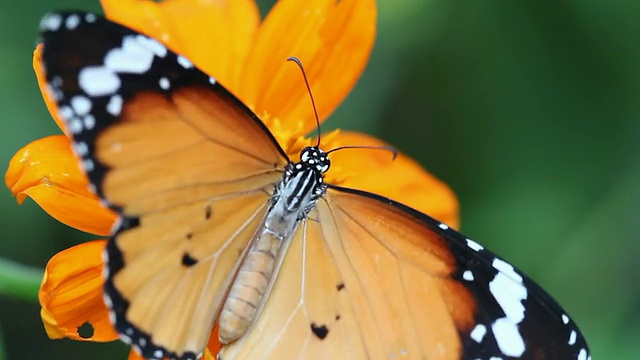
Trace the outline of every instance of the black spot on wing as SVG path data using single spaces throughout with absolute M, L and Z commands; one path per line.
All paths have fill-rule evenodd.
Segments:
M 344 283 L 341 283 L 336 286 L 336 287 L 338 291 L 340 291 L 344 289 L 345 287 Z
M 310 326 L 312 331 L 315 336 L 322 340 L 328 335 L 329 331 L 329 330 L 326 325 L 318 325 L 314 323 L 311 323 Z
M 205 219 L 207 220 L 211 218 L 212 214 L 212 210 L 211 205 L 208 205 L 205 209 Z
M 183 266 L 190 267 L 196 264 L 197 264 L 198 260 L 191 256 L 189 253 L 185 252 L 182 257 L 181 262 Z

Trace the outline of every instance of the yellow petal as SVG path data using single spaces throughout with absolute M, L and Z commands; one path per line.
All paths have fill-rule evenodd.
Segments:
M 281 0 L 274 7 L 259 30 L 257 40 L 250 54 L 242 78 L 240 92 L 236 94 L 261 117 L 266 113 L 296 127 L 296 122 L 303 121 L 306 131 L 313 130 L 315 126 L 314 117 L 308 93 L 299 70 L 294 63 L 284 61 L 291 56 L 298 57 L 303 63 L 316 101 L 320 119 L 326 118 L 346 96 L 360 76 L 368 60 L 375 38 L 376 7 L 374 0 L 315 0 L 311 1 Z
M 58 113 L 56 103 L 47 85 L 46 80 L 46 76 L 42 62 L 42 53 L 43 45 L 39 43 L 34 51 L 33 58 L 33 66 L 37 81 L 39 87 L 48 110 L 51 115 L 58 126 L 61 130 L 65 131 L 64 124 Z
M 51 216 L 63 223 L 80 230 L 99 235 L 108 235 L 117 215 L 101 205 L 97 196 L 88 190 L 89 184 L 85 174 L 79 169 L 78 161 L 72 152 L 69 139 L 62 135 L 54 135 L 33 142 L 18 151 L 11 160 L 5 176 L 6 184 L 20 205 L 27 196 L 31 198 Z
M 84 243 L 68 249 L 57 254 L 51 258 L 46 268 L 39 294 L 39 299 L 41 307 L 41 316 L 48 336 L 53 339 L 67 337 L 75 340 L 90 341 L 113 341 L 119 337 L 109 320 L 108 311 L 103 301 L 102 254 L 106 241 L 101 240 Z M 93 334 L 79 331 L 80 327 L 90 325 L 93 329 Z
M 101 0 L 106 15 L 109 19 L 137 30 L 161 41 L 174 51 L 188 58 L 199 68 L 215 78 L 229 89 L 237 88 L 241 71 L 255 36 L 260 20 L 259 10 L 253 0 L 172 0 L 160 2 L 145 0 Z
M 342 186 L 363 190 L 381 195 L 402 203 L 431 216 L 455 228 L 459 228 L 459 206 L 455 195 L 448 186 L 430 174 L 417 163 L 406 155 L 399 154 L 394 161 L 391 152 L 384 150 L 356 149 L 343 149 L 331 154 L 332 169 L 327 174 L 336 180 L 328 178 L 327 183 L 337 182 Z M 335 143 L 343 145 L 385 146 L 386 144 L 380 140 L 361 133 L 347 132 L 340 132 L 335 139 Z

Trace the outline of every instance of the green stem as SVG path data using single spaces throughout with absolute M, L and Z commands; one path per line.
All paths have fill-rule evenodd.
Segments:
M 7 357 L 6 352 L 6 348 L 5 346 L 3 332 L 1 326 L 0 329 L 0 360 L 5 360 Z
M 26 266 L 4 259 L 0 258 L 0 295 L 6 295 L 23 300 L 36 302 L 38 291 L 42 278 L 43 270 Z

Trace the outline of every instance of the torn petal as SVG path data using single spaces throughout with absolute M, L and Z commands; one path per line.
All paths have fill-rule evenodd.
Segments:
M 107 309 L 103 301 L 103 287 L 104 281 L 102 275 L 103 263 L 101 254 L 107 241 L 97 240 L 78 245 L 61 252 L 52 257 L 46 267 L 39 293 L 39 299 L 41 307 L 41 315 L 47 335 L 53 339 L 57 339 L 67 337 L 75 340 L 104 342 L 116 340 L 118 335 L 110 322 Z

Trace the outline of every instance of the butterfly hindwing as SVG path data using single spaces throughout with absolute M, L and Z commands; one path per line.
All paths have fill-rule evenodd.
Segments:
M 185 58 L 172 52 L 156 40 L 89 13 L 60 13 L 47 15 L 41 23 L 44 46 L 42 56 L 49 91 L 56 102 L 58 112 L 72 141 L 73 148 L 94 189 L 104 203 L 120 215 L 106 249 L 106 268 L 105 301 L 111 309 L 117 331 L 147 358 L 192 359 L 201 353 L 211 334 L 212 327 L 239 262 L 264 218 L 275 183 L 279 181 L 288 159 L 273 137 L 253 113 L 212 78 L 199 70 Z
M 539 286 L 519 270 L 474 241 L 432 218 L 387 198 L 357 190 L 333 187 L 327 193 L 327 201 L 341 234 L 348 234 L 342 227 L 362 228 L 358 241 L 365 243 L 377 243 L 378 252 L 365 252 L 371 258 L 382 258 L 385 252 L 393 257 L 398 270 L 391 267 L 379 268 L 377 273 L 362 277 L 363 281 L 377 278 L 378 284 L 398 274 L 404 296 L 389 298 L 391 303 L 399 298 L 409 310 L 412 325 L 406 329 L 415 331 L 419 344 L 435 342 L 421 349 L 425 358 L 438 358 L 434 349 L 448 340 L 459 339 L 460 356 L 442 358 L 474 359 L 479 358 L 516 358 L 521 359 L 570 358 L 587 359 L 588 347 L 578 328 L 556 302 Z M 434 318 L 434 313 L 447 313 L 451 321 Z M 457 335 L 445 334 L 447 324 L 455 328 Z M 434 308 L 440 302 L 432 296 L 435 289 L 443 308 Z M 400 326 L 400 322 L 392 321 L 384 328 Z M 431 290 L 416 290 L 431 283 Z M 342 237 L 342 243 L 353 241 L 351 237 Z M 356 252 L 347 252 L 350 259 Z M 453 350 L 457 346 L 446 346 Z M 366 267 L 358 267 L 359 272 Z
M 249 358 L 279 359 L 285 354 L 297 358 L 406 359 L 540 359 L 561 358 L 588 359 L 588 347 L 578 328 L 547 293 L 518 270 L 483 247 L 440 222 L 396 202 L 373 194 L 333 186 L 327 193 L 293 239 L 283 264 L 288 273 L 281 272 L 260 318 L 255 321 L 254 330 L 237 342 L 222 348 L 220 359 Z

